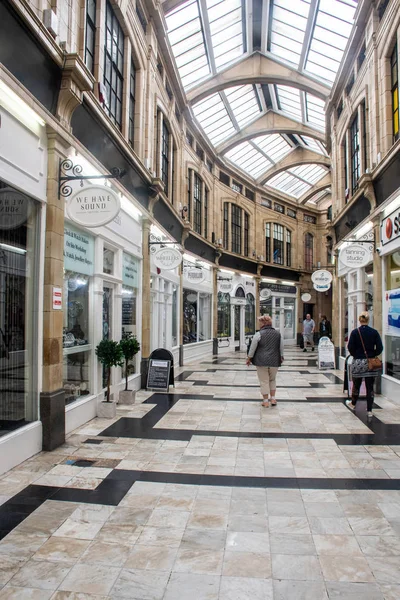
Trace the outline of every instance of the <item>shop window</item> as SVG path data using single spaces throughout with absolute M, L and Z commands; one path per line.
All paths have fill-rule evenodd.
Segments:
M 164 184 L 164 192 L 168 197 L 169 189 L 169 141 L 170 133 L 168 128 L 163 118 L 162 128 L 161 149 L 161 179 Z
M 266 223 L 265 226 L 266 249 L 266 262 L 271 262 L 271 223 Z
M 305 270 L 311 270 L 313 269 L 314 259 L 314 254 L 313 256 L 314 249 L 313 244 L 314 240 L 313 236 L 309 233 L 305 233 L 305 237 L 304 256 Z
M 385 346 L 385 373 L 395 379 L 400 380 L 400 252 L 397 251 L 386 257 L 386 291 L 384 294 L 384 310 L 382 311 L 384 315 L 384 331 L 386 331 L 384 346 Z
M 211 339 L 211 294 L 201 292 L 199 293 L 193 290 L 183 289 L 183 343 L 187 344 L 205 341 Z
M 103 251 L 103 273 L 110 275 L 114 275 L 114 252 L 110 249 L 104 246 Z
M 122 106 L 123 90 L 124 36 L 123 31 L 113 10 L 110 3 L 107 0 L 106 7 L 106 20 L 105 43 L 104 54 L 105 52 L 104 81 L 107 97 L 106 109 L 112 121 L 120 128 L 122 124 Z
M 231 321 L 231 315 L 230 294 L 228 293 L 218 292 L 217 309 L 217 333 L 218 337 L 230 337 Z
M 137 305 L 138 283 L 138 262 L 136 258 L 126 253 L 123 253 L 122 296 L 122 314 L 121 329 L 122 335 L 130 333 L 137 336 Z M 137 372 L 136 357 L 128 363 L 128 376 Z M 122 376 L 125 377 L 125 372 Z
M 128 136 L 129 142 L 133 147 L 134 139 L 134 132 L 135 110 L 135 93 L 136 77 L 136 73 L 135 66 L 133 60 L 131 60 L 130 75 L 129 101 L 129 129 Z
M 202 204 L 202 181 L 198 175 L 194 172 L 194 181 L 193 204 L 193 227 L 195 232 L 201 234 L 201 224 L 202 218 L 201 220 Z
M 174 347 L 178 345 L 178 286 L 172 283 L 172 346 Z
M 0 437 L 18 428 L 38 419 L 37 365 L 37 316 L 38 312 L 37 299 L 39 293 L 37 267 L 39 263 L 37 253 L 39 234 L 39 204 L 29 197 L 0 181 L 1 206 L 0 221 L 0 396 Z M 6 208 L 18 206 L 18 213 L 9 213 Z
M 198 322 L 198 341 L 206 341 L 211 339 L 211 294 L 200 292 L 199 295 L 198 306 L 199 304 Z
M 273 228 L 273 262 L 276 264 L 284 264 L 284 229 L 281 225 L 274 223 Z
M 94 60 L 95 52 L 96 30 L 96 0 L 86 0 L 86 24 L 85 47 L 85 63 L 90 72 L 94 74 Z
M 398 80 L 398 51 L 396 43 L 391 56 L 390 62 L 391 68 L 391 86 L 392 108 L 393 137 L 395 141 L 399 138 L 399 103 Z
M 350 127 L 350 153 L 351 175 L 351 181 L 352 195 L 357 189 L 358 185 L 358 181 L 360 177 L 360 137 L 358 113 L 353 120 Z
M 233 203 L 231 206 L 231 251 L 235 253 L 241 254 L 242 248 L 241 238 L 242 234 L 242 209 Z
M 253 294 L 248 293 L 246 295 L 245 318 L 245 335 L 251 335 L 255 334 L 255 299 Z
M 291 231 L 287 229 L 286 232 L 286 266 L 291 267 Z
M 229 212 L 229 203 L 224 203 L 223 216 L 223 247 L 228 250 L 228 236 L 229 224 L 228 220 Z

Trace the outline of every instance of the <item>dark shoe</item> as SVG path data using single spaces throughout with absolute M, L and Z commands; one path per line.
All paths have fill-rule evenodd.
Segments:
M 314 349 L 314 345 L 312 348 L 312 351 L 314 351 L 315 347 Z
M 306 347 L 305 349 L 304 347 L 303 352 L 307 352 Z

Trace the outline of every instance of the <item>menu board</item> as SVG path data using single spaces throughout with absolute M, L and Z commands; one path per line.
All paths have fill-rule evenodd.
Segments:
M 147 388 L 155 390 L 164 390 L 168 391 L 169 385 L 170 374 L 171 366 L 171 360 L 166 360 L 150 359 L 149 364 L 147 383 Z

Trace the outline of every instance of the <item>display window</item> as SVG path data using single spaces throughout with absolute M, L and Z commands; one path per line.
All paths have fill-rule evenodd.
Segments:
M 64 233 L 64 290 L 63 297 L 64 303 L 63 322 L 63 381 L 66 405 L 82 397 L 91 394 L 90 370 L 92 355 L 90 324 L 90 290 L 94 268 L 94 238 L 88 234 L 66 223 Z
M 39 260 L 37 251 L 39 234 L 39 222 L 40 204 L 29 197 L 0 181 L 0 405 L 0 436 L 38 419 L 37 366 L 37 301 L 39 289 L 37 283 L 37 267 Z
M 137 259 L 133 256 L 124 252 L 123 255 L 123 274 L 122 278 L 123 282 L 122 289 L 122 316 L 121 331 L 122 335 L 129 333 L 138 336 L 137 325 L 137 308 L 138 286 L 138 275 L 139 263 Z M 137 370 L 136 358 L 128 362 L 128 375 L 136 374 Z M 125 378 L 125 373 L 122 374 Z
M 179 309 L 179 286 L 176 282 L 169 281 L 161 277 L 153 276 L 150 281 L 151 295 L 151 303 L 150 307 L 151 319 L 151 346 L 152 350 L 162 347 L 170 350 L 178 345 Z
M 384 292 L 383 305 L 384 332 L 385 340 L 384 344 L 385 348 L 385 372 L 384 373 L 400 381 L 400 251 L 397 251 L 386 257 L 386 291 Z
M 229 337 L 231 329 L 231 316 L 230 295 L 229 293 L 219 292 L 218 291 L 217 313 L 217 333 L 218 337 Z
M 245 335 L 251 335 L 255 334 L 255 299 L 253 294 L 247 293 L 246 295 L 245 318 Z
M 183 294 L 183 344 L 187 344 L 210 340 L 211 338 L 211 294 L 203 292 L 198 292 L 188 289 L 184 289 Z

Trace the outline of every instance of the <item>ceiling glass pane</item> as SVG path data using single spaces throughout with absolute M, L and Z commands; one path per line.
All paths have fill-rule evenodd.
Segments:
M 298 89 L 286 86 L 276 85 L 275 88 L 277 97 L 278 105 L 281 110 L 286 113 L 291 117 L 297 120 L 302 121 L 302 115 L 300 97 L 300 92 Z
M 288 172 L 283 172 L 275 176 L 268 181 L 265 187 L 271 187 L 287 194 L 296 198 L 298 198 L 310 189 L 312 187 L 310 185 L 300 180 L 296 177 Z
M 302 50 L 310 5 L 310 1 L 300 0 L 296 2 L 292 0 L 275 0 L 273 6 L 270 39 L 270 51 L 286 61 L 290 62 L 298 66 Z
M 225 94 L 235 118 L 240 128 L 243 127 L 252 120 L 260 115 L 261 110 L 254 86 L 250 85 L 244 85 L 242 86 L 236 86 L 225 90 Z
M 272 166 L 272 163 L 249 142 L 245 142 L 227 152 L 225 156 L 232 162 L 255 178 L 259 177 L 263 173 Z
M 324 168 L 318 165 L 307 164 L 309 165 L 303 165 L 291 168 L 289 171 L 292 174 L 296 175 L 310 184 L 314 184 L 318 181 L 325 176 L 328 171 Z
M 311 203 L 316 204 L 321 200 L 330 194 L 331 194 L 331 190 L 330 188 L 326 188 L 328 189 L 322 190 L 313 195 L 308 201 L 308 203 Z
M 219 92 L 193 106 L 193 111 L 196 118 L 202 128 L 213 144 L 216 144 L 227 138 L 236 131 L 221 98 Z
M 296 136 L 297 138 L 303 146 L 308 147 L 312 150 L 321 154 L 327 156 L 327 154 L 324 146 L 322 143 L 315 139 L 307 136 Z
M 220 2 L 211 4 L 207 1 L 208 11 L 208 16 L 215 63 L 217 69 L 237 58 L 242 56 L 244 50 L 243 41 L 242 10 L 242 0 L 223 0 Z
M 292 151 L 293 149 L 290 145 L 281 135 L 277 134 L 271 134 L 269 135 L 261 136 L 254 139 L 253 142 L 256 145 L 268 155 L 275 163 Z
M 306 119 L 309 124 L 318 128 L 324 131 L 325 129 L 325 111 L 324 109 L 325 105 L 324 101 L 310 94 L 305 93 L 306 113 Z

